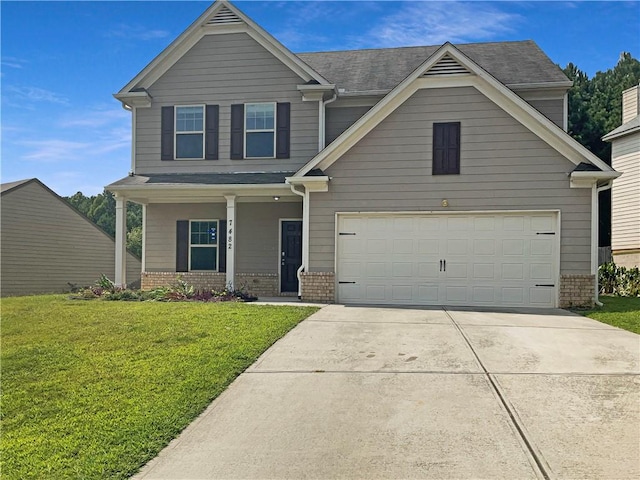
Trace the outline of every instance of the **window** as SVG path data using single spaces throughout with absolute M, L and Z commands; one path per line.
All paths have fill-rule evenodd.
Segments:
M 449 123 L 433 123 L 433 160 L 432 158 L 433 167 L 432 171 L 433 175 L 460 174 L 460 122 L 451 122 Z
M 218 271 L 218 220 L 193 220 L 188 224 L 190 225 L 189 240 L 189 271 Z
M 177 106 L 175 109 L 175 137 L 175 158 L 179 159 L 183 158 L 188 159 L 203 159 L 204 145 L 204 106 Z
M 254 104 L 245 104 L 245 158 L 258 158 L 260 157 L 273 158 L 275 150 L 275 103 L 256 103 Z

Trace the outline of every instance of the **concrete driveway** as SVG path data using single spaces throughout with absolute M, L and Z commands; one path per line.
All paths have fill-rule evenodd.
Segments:
M 640 336 L 559 310 L 495 312 L 444 308 L 422 309 L 373 308 L 331 305 L 320 310 L 279 341 L 229 387 L 207 410 L 135 477 L 141 479 L 199 479 L 228 478 L 256 479 L 351 478 L 357 479 L 454 478 L 569 478 L 640 479 Z

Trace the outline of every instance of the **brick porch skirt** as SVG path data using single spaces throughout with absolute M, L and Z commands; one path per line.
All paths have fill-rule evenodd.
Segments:
M 143 272 L 141 279 L 141 289 L 148 290 L 172 284 L 179 278 L 198 289 L 206 289 L 221 290 L 225 288 L 226 284 L 226 273 L 202 272 Z M 277 274 L 265 274 L 237 273 L 235 277 L 235 284 L 236 288 L 244 289 L 249 293 L 259 297 L 280 296 Z M 285 293 L 281 295 L 289 295 Z

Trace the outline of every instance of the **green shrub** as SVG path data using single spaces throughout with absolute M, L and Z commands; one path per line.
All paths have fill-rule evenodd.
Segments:
M 600 293 L 629 297 L 636 297 L 640 296 L 640 269 L 636 267 L 630 268 L 615 265 L 612 261 L 604 264 L 599 267 L 599 275 Z

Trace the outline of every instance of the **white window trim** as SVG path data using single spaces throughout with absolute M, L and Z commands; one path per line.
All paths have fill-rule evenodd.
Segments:
M 243 143 L 244 159 L 271 159 L 276 158 L 276 138 L 277 116 L 277 102 L 252 102 L 244 104 L 243 135 Z M 274 125 L 273 129 L 259 129 L 248 132 L 247 127 L 247 105 L 273 105 L 274 111 Z M 273 132 L 273 155 L 266 157 L 251 157 L 247 156 L 247 133 L 264 133 L 267 132 Z
M 194 105 L 174 105 L 174 159 L 179 160 L 203 160 L 205 157 L 205 144 L 206 118 L 206 106 L 203 104 L 198 104 Z M 177 132 L 177 119 L 178 109 L 184 107 L 202 107 L 203 123 L 203 127 L 202 131 Z M 202 134 L 202 157 L 177 157 L 177 139 L 178 135 L 183 135 L 186 134 Z
M 220 234 L 220 219 L 189 219 L 189 232 L 188 253 L 188 272 L 219 272 L 220 244 L 219 240 Z M 215 244 L 216 250 L 216 270 L 192 270 L 191 265 L 191 248 L 201 248 L 211 247 L 215 246 L 211 244 L 203 245 L 195 244 L 197 245 L 192 245 L 191 240 L 191 227 L 193 222 L 216 222 L 217 225 L 216 230 L 216 237 L 217 243 Z

